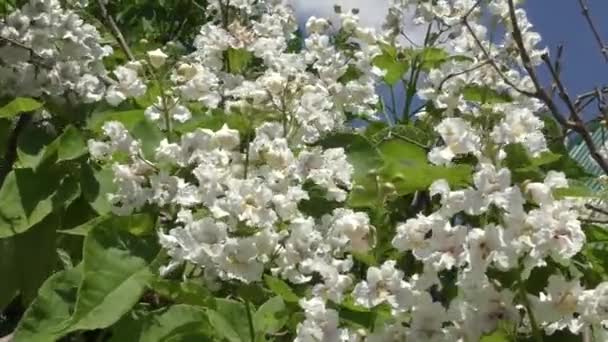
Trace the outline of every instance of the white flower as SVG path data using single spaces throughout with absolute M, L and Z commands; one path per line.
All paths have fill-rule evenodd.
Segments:
M 395 260 L 388 260 L 380 268 L 372 267 L 368 268 L 367 272 L 366 281 L 363 281 L 356 285 L 353 291 L 353 295 L 355 303 L 368 308 L 372 308 L 384 302 L 388 302 L 393 306 L 397 308 L 407 306 L 408 302 L 407 297 L 411 297 L 409 286 L 406 282 L 402 280 L 404 274 L 395 268 L 396 264 Z
M 445 147 L 438 147 L 433 149 L 429 154 L 429 160 L 435 164 L 449 164 L 455 156 L 471 153 L 476 153 L 480 148 L 480 139 L 474 131 L 470 124 L 461 118 L 445 118 L 435 129 L 441 136 L 445 144 Z
M 134 98 L 142 96 L 146 93 L 147 88 L 143 81 L 139 79 L 137 71 L 134 68 L 122 66 L 118 66 L 113 72 L 117 79 L 118 83 L 109 87 L 105 97 L 108 103 L 113 106 L 117 106 L 128 98 Z
M 168 57 L 161 49 L 155 49 L 157 50 L 148 51 L 147 53 L 150 63 L 153 67 L 157 69 L 163 66 L 165 63 Z
M 536 303 L 533 307 L 539 320 L 539 324 L 543 326 L 547 334 L 551 335 L 555 332 L 563 329 L 567 327 L 573 334 L 579 334 L 583 324 L 579 318 L 575 317 L 579 307 L 579 302 L 583 293 L 583 289 L 577 279 L 567 281 L 562 275 L 550 275 L 544 292 L 541 292 L 538 299 L 534 298 Z

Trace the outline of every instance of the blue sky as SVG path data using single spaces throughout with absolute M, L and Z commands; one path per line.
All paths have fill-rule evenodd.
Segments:
M 565 48 L 562 59 L 564 67 L 562 75 L 571 94 L 586 92 L 596 86 L 608 85 L 608 65 L 601 55 L 591 32 L 581 13 L 578 0 L 528 0 L 526 6 L 529 18 L 543 37 L 543 43 L 551 48 L 553 53 L 555 48 L 558 44 L 563 43 Z M 592 16 L 599 27 L 606 42 L 608 42 L 608 16 L 608 0 L 588 0 Z

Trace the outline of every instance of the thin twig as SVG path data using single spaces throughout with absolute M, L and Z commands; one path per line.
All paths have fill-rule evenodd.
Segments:
M 481 1 L 478 1 L 467 13 L 461 20 L 463 24 L 478 46 L 488 61 L 497 73 L 503 80 L 507 84 L 518 92 L 526 96 L 535 97 L 534 93 L 521 89 L 516 85 L 505 75 L 484 46 L 480 39 L 479 39 L 470 25 L 468 21 L 468 17 L 472 14 L 475 8 L 479 5 Z
M 585 208 L 595 212 L 597 212 L 601 214 L 608 215 L 608 210 L 600 208 L 591 204 L 585 204 Z
M 593 34 L 595 39 L 599 45 L 600 51 L 604 57 L 605 61 L 608 62 L 608 46 L 604 42 L 599 32 L 599 30 L 590 16 L 590 12 L 587 0 L 579 0 L 579 4 L 581 8 L 583 16 L 584 16 Z
M 561 44 L 559 46 L 558 44 L 555 62 L 554 66 L 557 72 L 557 73 L 561 75 L 561 62 L 563 54 L 564 46 L 565 45 Z M 552 99 L 555 95 L 556 90 L 557 92 L 557 87 L 554 82 L 551 87 L 551 95 Z
M 523 65 L 533 83 L 536 90 L 535 97 L 542 101 L 546 105 L 553 116 L 565 130 L 571 129 L 580 135 L 588 149 L 591 156 L 607 175 L 608 173 L 608 163 L 599 152 L 588 129 L 585 125 L 573 102 L 569 96 L 562 81 L 560 76 L 555 69 L 547 54 L 541 56 L 547 66 L 556 85 L 562 100 L 566 105 L 570 115 L 570 119 L 566 119 L 561 113 L 557 105 L 543 87 L 540 82 L 537 74 L 532 64 L 531 59 L 525 46 L 521 30 L 518 23 L 515 6 L 513 0 L 508 0 L 510 17 L 512 29 L 512 35 L 517 47 Z
M 97 3 L 100 8 L 102 16 L 107 23 L 110 27 L 112 33 L 115 38 L 123 51 L 132 62 L 135 58 L 128 45 L 124 37 L 113 18 L 109 14 L 103 0 L 97 0 Z
M 474 71 L 479 69 L 491 63 L 491 61 L 490 60 L 486 60 L 470 68 L 463 70 L 459 72 L 452 73 L 446 76 L 440 83 L 437 90 L 441 91 L 446 82 L 451 79 Z

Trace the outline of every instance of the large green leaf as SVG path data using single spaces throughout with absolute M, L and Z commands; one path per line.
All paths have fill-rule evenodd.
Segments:
M 8 118 L 16 116 L 22 113 L 34 111 L 42 107 L 42 104 L 35 100 L 30 98 L 24 98 L 20 97 L 15 99 L 6 105 L 0 108 L 0 118 Z
M 16 169 L 7 176 L 0 190 L 0 238 L 10 237 L 24 232 L 43 219 L 53 211 L 70 203 L 80 195 L 80 188 L 73 177 L 62 178 L 59 170 L 50 171 L 42 170 L 35 172 L 30 169 Z
M 247 309 L 246 305 L 242 302 L 228 299 L 216 298 L 214 310 L 208 310 L 209 318 L 211 325 L 215 328 L 216 333 L 232 341 L 238 341 L 247 342 L 251 341 L 251 333 L 249 327 Z M 225 323 L 232 327 L 231 331 L 225 332 L 226 328 Z
M 200 283 L 193 280 L 179 281 L 163 279 L 155 279 L 149 286 L 160 296 L 178 304 L 184 304 L 198 306 L 209 306 L 213 301 L 210 291 Z
M 16 250 L 15 239 L 14 237 L 12 238 L 0 239 L 0 279 L 3 279 L 0 283 L 0 311 L 2 311 L 13 299 L 19 292 L 20 285 L 20 281 L 19 277 L 15 277 L 17 265 L 15 261 Z
M 210 325 L 208 321 L 206 313 L 203 308 L 186 305 L 174 305 L 165 311 L 151 316 L 144 324 L 139 340 L 141 342 L 167 342 L 172 341 L 176 342 L 185 341 L 211 341 L 208 335 L 210 331 Z
M 72 235 L 85 236 L 93 229 L 106 229 L 110 230 L 116 227 L 120 227 L 132 234 L 137 236 L 142 235 L 151 235 L 154 231 L 155 223 L 155 219 L 152 215 L 143 213 L 126 216 L 117 216 L 109 215 L 96 217 L 72 229 L 61 231 L 61 233 Z
M 421 147 L 409 142 L 399 139 L 392 139 L 382 142 L 379 146 L 380 153 L 383 159 L 387 163 L 394 163 L 405 166 L 413 166 L 427 163 L 427 152 Z
M 94 228 L 86 237 L 83 252 L 83 279 L 78 292 L 78 297 L 73 314 L 65 333 L 78 330 L 87 330 L 105 328 L 116 322 L 138 302 L 146 286 L 154 278 L 154 271 L 151 264 L 159 252 L 156 235 L 137 236 L 130 233 L 127 227 L 121 227 L 100 225 Z
M 286 323 L 289 317 L 286 310 L 286 306 L 283 299 L 279 296 L 268 299 L 270 300 L 261 305 L 254 315 L 253 320 L 256 332 L 267 334 L 273 334 L 279 331 Z
M 83 196 L 88 201 L 90 205 L 98 214 L 103 215 L 110 213 L 113 208 L 107 198 L 107 194 L 115 192 L 116 186 L 113 181 L 114 173 L 110 167 L 101 168 L 99 169 L 87 164 L 82 164 L 80 171 L 80 179 Z
M 19 279 L 20 284 L 19 289 L 23 303 L 27 306 L 35 298 L 39 288 L 52 273 L 56 266 L 57 259 L 56 248 L 56 232 L 60 225 L 61 219 L 59 214 L 51 214 L 39 223 L 26 232 L 13 237 L 16 249 L 13 258 L 11 259 L 15 266 L 15 272 L 10 276 Z
M 18 160 L 17 164 L 19 167 L 36 169 L 37 168 L 46 161 L 56 152 L 56 147 L 53 143 L 56 137 L 56 135 L 44 127 L 29 125 L 24 130 L 18 139 L 17 150 Z
M 66 271 L 62 271 L 50 277 L 39 290 L 38 296 L 25 313 L 17 328 L 13 338 L 13 342 L 46 342 L 58 340 L 62 335 L 61 330 L 69 320 L 76 300 L 76 296 L 78 285 L 81 280 L 81 272 L 80 268 L 75 268 Z
M 130 130 L 134 128 L 140 121 L 144 119 L 144 109 L 138 109 L 134 110 L 113 112 L 108 112 L 96 113 L 91 117 L 87 123 L 87 128 L 99 134 L 105 122 L 112 121 L 116 121 L 120 122 L 124 125 L 126 129 Z
M 280 279 L 269 275 L 264 275 L 264 282 L 269 289 L 277 295 L 279 295 L 284 301 L 292 303 L 298 303 L 299 299 L 298 295 L 295 293 L 287 283 Z
M 81 133 L 78 129 L 71 125 L 69 125 L 59 137 L 56 141 L 58 157 L 57 162 L 76 159 L 82 156 L 87 153 L 87 146 Z
M 135 125 L 131 132 L 133 136 L 141 141 L 142 145 L 142 150 L 145 157 L 149 159 L 153 159 L 155 155 L 155 151 L 159 144 L 165 137 L 163 133 L 156 124 L 144 119 Z
M 374 58 L 373 63 L 375 66 L 381 69 L 385 72 L 384 76 L 384 80 L 388 85 L 392 86 L 401 80 L 403 76 L 410 68 L 410 62 L 405 54 L 397 52 L 395 48 L 391 46 L 383 46 L 383 53 L 380 55 Z

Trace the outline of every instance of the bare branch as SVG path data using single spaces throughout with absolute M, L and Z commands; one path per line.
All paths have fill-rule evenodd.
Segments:
M 568 120 L 562 115 L 557 105 L 543 87 L 540 82 L 535 69 L 532 64 L 530 56 L 525 46 L 521 30 L 518 23 L 515 6 L 513 0 L 508 0 L 510 17 L 512 28 L 512 35 L 517 47 L 523 65 L 531 79 L 536 89 L 536 97 L 542 101 L 548 108 L 553 116 L 564 129 L 571 129 L 580 135 L 588 149 L 591 156 L 607 175 L 608 173 L 608 162 L 603 158 L 593 140 L 593 139 L 580 114 L 567 92 L 559 74 L 549 58 L 546 54 L 542 56 L 543 60 L 547 66 L 556 85 L 559 92 L 560 97 L 567 107 L 571 118 Z
M 97 3 L 100 8 L 102 16 L 109 26 L 112 33 L 124 52 L 131 61 L 136 60 L 128 45 L 124 37 L 113 18 L 109 14 L 103 0 L 97 0 Z
M 463 70 L 459 72 L 452 73 L 446 76 L 440 83 L 437 89 L 441 91 L 446 82 L 451 79 L 455 77 L 460 76 L 479 69 L 489 64 L 491 64 L 491 60 L 486 60 L 470 68 Z
M 471 36 L 472 36 L 477 45 L 481 50 L 487 60 L 497 73 L 503 80 L 507 84 L 518 92 L 527 96 L 535 97 L 535 94 L 525 90 L 521 89 L 516 85 L 502 72 L 500 68 L 496 63 L 481 41 L 477 36 L 470 25 L 468 21 L 468 17 L 472 11 L 471 9 L 462 19 L 462 22 Z M 480 3 L 478 2 L 476 6 Z
M 608 62 L 608 46 L 604 42 L 599 32 L 599 30 L 590 16 L 590 12 L 587 0 L 580 0 L 578 1 L 582 11 L 582 13 L 590 28 L 593 34 L 595 39 L 599 45 L 600 51 L 604 57 L 605 61 Z

